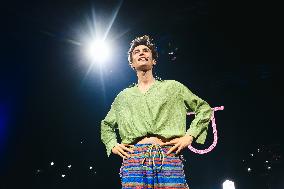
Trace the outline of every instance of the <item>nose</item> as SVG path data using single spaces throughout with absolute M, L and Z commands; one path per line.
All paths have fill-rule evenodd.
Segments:
M 145 55 L 144 54 L 144 52 L 142 50 L 139 54 L 139 56 Z

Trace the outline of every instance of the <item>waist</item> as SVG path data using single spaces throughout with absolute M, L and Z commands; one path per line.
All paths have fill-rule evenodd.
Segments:
M 158 144 L 160 145 L 166 142 L 168 142 L 177 137 L 167 138 L 163 137 L 159 135 L 151 134 L 149 134 L 149 135 L 141 137 L 135 140 L 132 144 Z

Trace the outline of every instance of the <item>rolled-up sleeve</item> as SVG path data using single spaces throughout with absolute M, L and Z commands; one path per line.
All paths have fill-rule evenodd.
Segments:
M 195 113 L 195 117 L 191 123 L 189 128 L 186 132 L 186 135 L 190 135 L 194 137 L 196 142 L 202 144 L 204 144 L 206 139 L 208 127 L 210 120 L 213 111 L 207 102 L 203 100 L 191 92 L 186 86 L 182 85 L 182 93 L 185 105 L 186 105 L 187 109 L 187 111 L 192 111 Z
M 115 112 L 115 107 L 114 102 L 111 106 L 111 108 L 104 119 L 101 122 L 101 139 L 103 143 L 104 143 L 106 147 L 107 155 L 109 157 L 111 153 L 112 148 L 117 144 L 117 138 L 115 130 L 117 128 L 117 124 Z

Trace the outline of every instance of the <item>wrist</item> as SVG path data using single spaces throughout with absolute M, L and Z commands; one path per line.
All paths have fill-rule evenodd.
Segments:
M 195 138 L 191 135 L 184 135 L 192 142 L 194 139 Z

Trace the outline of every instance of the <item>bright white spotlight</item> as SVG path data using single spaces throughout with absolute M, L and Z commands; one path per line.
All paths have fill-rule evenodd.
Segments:
M 223 189 L 235 189 L 234 182 L 230 181 L 231 180 L 227 180 L 223 182 Z
M 109 49 L 105 41 L 103 40 L 93 40 L 95 41 L 91 41 L 88 45 L 87 43 L 86 52 L 87 58 L 95 62 L 100 62 L 98 63 L 104 62 L 108 59 L 109 55 Z

